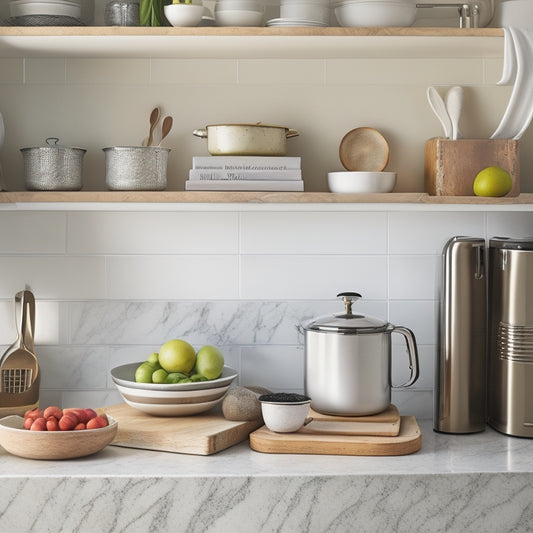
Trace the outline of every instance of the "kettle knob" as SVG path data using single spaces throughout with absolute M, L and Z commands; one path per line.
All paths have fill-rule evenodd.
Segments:
M 345 310 L 347 315 L 351 315 L 352 313 L 352 304 L 355 300 L 356 301 L 362 297 L 361 294 L 354 292 L 342 292 L 338 294 L 337 293 L 337 297 L 342 297 L 343 300 L 345 305 Z

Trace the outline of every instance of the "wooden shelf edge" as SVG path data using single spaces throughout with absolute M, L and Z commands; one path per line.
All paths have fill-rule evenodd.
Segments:
M 105 37 L 128 36 L 142 37 L 179 36 L 310 36 L 321 36 L 358 37 L 372 36 L 417 37 L 503 37 L 503 28 L 452 28 L 430 27 L 370 27 L 356 28 L 334 27 L 291 27 L 287 28 L 273 27 L 139 27 L 99 26 L 77 27 L 45 26 L 26 27 L 20 26 L 0 26 L 0 37 Z
M 254 192 L 176 191 L 81 191 L 77 192 L 51 191 L 47 192 L 31 191 L 5 192 L 0 192 L 0 205 L 27 203 L 179 203 L 262 203 L 271 204 L 276 203 L 285 204 L 290 203 L 307 204 L 311 203 L 330 204 L 352 203 L 359 204 L 365 203 L 396 204 L 401 203 L 434 205 L 445 204 L 498 205 L 510 205 L 533 204 L 533 193 L 523 193 L 516 197 L 486 198 L 471 196 L 430 196 L 425 193 L 387 193 L 365 194 L 336 194 L 325 192 Z

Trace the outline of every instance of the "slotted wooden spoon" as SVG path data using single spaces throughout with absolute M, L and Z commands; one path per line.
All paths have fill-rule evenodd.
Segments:
M 35 310 L 35 302 L 33 294 L 27 289 L 16 294 L 15 303 L 17 319 L 18 337 L 14 344 L 9 347 L 0 360 L 0 391 L 11 394 L 22 393 L 29 389 L 38 377 L 39 368 L 34 346 Z

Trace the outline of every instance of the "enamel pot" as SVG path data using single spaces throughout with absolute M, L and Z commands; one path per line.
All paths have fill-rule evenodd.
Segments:
M 249 155 L 272 156 L 285 156 L 287 151 L 287 139 L 300 135 L 296 130 L 280 126 L 268 125 L 260 123 L 254 124 L 226 124 L 210 125 L 203 129 L 194 130 L 193 135 L 207 139 L 208 145 L 208 150 L 211 155 Z
M 312 320 L 297 327 L 305 338 L 305 394 L 311 398 L 311 408 L 325 414 L 349 416 L 362 416 L 376 414 L 387 409 L 391 401 L 391 333 L 399 333 L 404 337 L 408 351 L 410 376 L 406 382 L 395 387 L 409 387 L 418 379 L 419 369 L 416 341 L 412 331 L 404 327 L 399 327 L 377 318 L 352 313 L 352 303 L 361 297 L 359 293 L 345 292 L 337 295 L 344 300 L 345 312 Z

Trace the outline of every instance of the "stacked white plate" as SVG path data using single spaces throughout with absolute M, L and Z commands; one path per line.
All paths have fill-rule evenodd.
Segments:
M 280 18 L 286 20 L 311 22 L 317 25 L 327 26 L 330 21 L 330 0 L 280 0 Z
M 33 15 L 49 15 L 71 17 L 77 19 L 79 19 L 81 15 L 81 7 L 78 3 L 64 0 L 50 0 L 46 1 L 30 0 L 14 0 L 9 3 L 11 17 L 17 17 Z
M 134 380 L 135 371 L 141 362 L 118 366 L 111 370 L 111 376 L 114 383 L 126 403 L 136 409 L 155 416 L 187 416 L 202 413 L 221 403 L 231 384 L 238 374 L 234 369 L 225 366 L 220 378 L 201 382 L 169 384 L 139 383 Z
M 329 25 L 327 24 L 311 20 L 299 19 L 291 19 L 277 18 L 275 19 L 271 19 L 266 22 L 266 26 L 271 27 L 296 27 L 300 26 L 313 27 L 325 27 Z
M 216 0 L 214 12 L 216 26 L 264 26 L 264 7 L 261 0 Z

